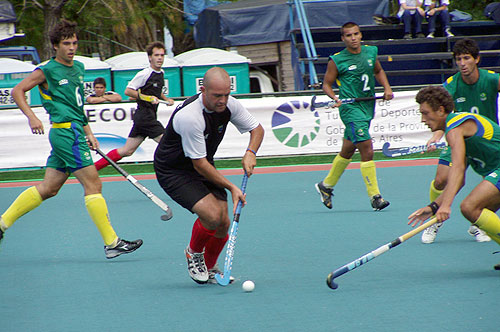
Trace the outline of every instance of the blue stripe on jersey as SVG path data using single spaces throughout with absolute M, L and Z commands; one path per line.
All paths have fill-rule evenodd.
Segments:
M 483 117 L 477 114 L 469 113 L 456 113 L 457 115 L 449 120 L 446 125 L 448 131 L 455 128 L 467 120 L 475 120 L 477 127 L 477 131 L 475 135 L 486 139 L 491 140 L 493 136 L 494 129 L 491 123 Z

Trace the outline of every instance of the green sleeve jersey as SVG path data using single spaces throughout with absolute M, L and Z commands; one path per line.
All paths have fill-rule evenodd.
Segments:
M 331 58 L 335 63 L 338 70 L 337 84 L 340 90 L 339 95 L 341 99 L 346 98 L 373 97 L 375 94 L 375 84 L 374 69 L 379 49 L 375 46 L 362 45 L 360 54 L 354 54 L 345 49 L 331 56 Z M 372 120 L 374 115 L 375 101 L 367 101 L 350 104 L 341 105 L 340 110 L 341 117 L 344 123 L 359 121 L 368 121 Z
M 83 125 L 87 125 L 88 121 L 85 115 L 83 106 L 84 104 L 84 89 L 83 85 L 84 69 L 83 63 L 75 60 L 72 66 L 67 66 L 56 61 L 53 57 L 48 63 L 40 67 L 45 76 L 48 87 L 46 90 L 41 84 L 39 87 L 43 106 L 49 114 L 51 122 L 59 123 L 64 122 L 75 122 Z
M 447 117 L 445 134 L 468 120 L 474 120 L 477 126 L 477 130 L 474 136 L 469 137 L 465 139 L 467 161 L 477 173 L 482 176 L 486 176 L 500 167 L 500 126 L 484 116 L 472 113 L 465 113 L 460 112 L 456 113 L 450 113 Z
M 498 90 L 500 75 L 491 71 L 479 69 L 479 80 L 474 84 L 468 84 L 463 81 L 460 72 L 448 78 L 443 84 L 454 100 L 456 112 L 468 112 L 482 115 L 492 120 L 498 124 L 498 106 L 497 102 L 498 94 Z

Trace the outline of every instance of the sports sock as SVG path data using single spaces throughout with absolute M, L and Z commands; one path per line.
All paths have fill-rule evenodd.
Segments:
M 3 226 L 1 226 L 3 231 L 12 226 L 15 221 L 25 214 L 31 211 L 37 207 L 42 203 L 43 199 L 38 191 L 34 185 L 21 193 L 5 212 L 1 217 Z
M 442 194 L 443 190 L 439 190 L 434 187 L 435 180 L 433 180 L 430 185 L 430 189 L 429 193 L 430 201 L 432 202 L 434 201 Z
M 202 253 L 207 243 L 210 239 L 215 234 L 215 230 L 209 230 L 204 227 L 201 222 L 198 217 L 193 225 L 192 234 L 189 247 L 193 253 Z
M 492 211 L 487 209 L 483 209 L 479 217 L 474 224 L 476 226 L 488 234 L 490 237 L 492 239 L 500 245 L 500 218 Z
M 332 165 L 328 175 L 327 176 L 323 181 L 323 183 L 327 188 L 331 188 L 335 186 L 346 168 L 352 160 L 353 159 L 347 159 L 340 156 L 340 154 L 337 154 L 332 163 Z
M 376 168 L 375 163 L 372 159 L 371 161 L 361 162 L 360 165 L 360 170 L 367 189 L 368 196 L 371 198 L 375 195 L 380 194 L 380 193 L 376 176 Z
M 108 210 L 105 199 L 103 198 L 102 194 L 94 194 L 85 196 L 85 204 L 89 214 L 99 231 L 104 241 L 105 245 L 109 246 L 117 242 L 118 238 L 114 230 L 111 225 L 109 217 Z
M 227 241 L 229 237 L 228 233 L 224 238 L 218 238 L 214 236 L 209 239 L 205 247 L 205 255 L 204 255 L 207 268 L 207 269 L 211 269 L 216 263 L 219 256 Z
M 122 158 L 118 152 L 117 149 L 113 149 L 115 150 L 111 150 L 107 155 L 110 159 L 116 162 L 117 161 L 121 160 Z M 109 165 L 108 161 L 104 158 L 102 158 L 96 162 L 95 165 L 95 166 L 98 171 L 103 168 Z

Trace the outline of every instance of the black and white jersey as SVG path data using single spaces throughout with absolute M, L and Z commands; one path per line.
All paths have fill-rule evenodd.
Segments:
M 203 104 L 203 94 L 198 94 L 188 99 L 175 110 L 171 117 L 164 134 L 156 150 L 154 161 L 156 170 L 164 171 L 169 169 L 190 170 L 194 170 L 192 159 L 197 159 L 206 158 L 212 165 L 214 156 L 224 136 L 229 121 L 242 133 L 248 132 L 259 126 L 259 122 L 244 108 L 242 104 L 233 97 L 229 96 L 227 107 L 223 112 L 219 113 L 206 110 Z
M 140 89 L 142 94 L 155 96 L 161 100 L 161 95 L 164 84 L 164 74 L 163 70 L 157 71 L 153 70 L 150 66 L 137 73 L 127 86 L 129 88 L 136 90 L 136 91 Z M 134 122 L 148 123 L 149 122 L 156 122 L 157 118 L 157 114 L 158 104 L 154 105 L 152 103 L 140 100 L 137 100 L 137 108 L 133 118 Z

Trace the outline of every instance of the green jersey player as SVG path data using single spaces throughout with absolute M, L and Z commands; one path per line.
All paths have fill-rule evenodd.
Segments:
M 458 67 L 460 71 L 446 80 L 443 85 L 451 95 L 455 104 L 455 110 L 459 112 L 469 112 L 483 115 L 498 124 L 498 107 L 497 100 L 500 89 L 500 75 L 493 72 L 477 68 L 480 60 L 479 48 L 476 42 L 470 39 L 463 39 L 454 44 L 453 50 L 453 54 Z M 448 148 L 441 153 L 435 177 L 430 186 L 430 200 L 433 201 L 441 194 L 446 185 L 450 168 L 451 158 L 451 150 Z M 438 223 L 425 230 L 422 234 L 422 243 L 430 243 L 434 242 L 438 231 L 442 224 Z M 468 232 L 475 237 L 478 242 L 490 241 L 490 238 L 483 232 L 475 226 L 471 226 Z M 428 144 L 437 142 L 443 137 L 443 132 L 438 130 L 429 141 Z
M 72 172 L 84 188 L 85 204 L 89 214 L 97 227 L 103 239 L 106 258 L 113 258 L 123 254 L 132 252 L 142 245 L 142 240 L 128 241 L 119 238 L 110 224 L 106 202 L 101 193 L 102 184 L 92 160 L 89 147 L 98 148 L 98 143 L 89 126 L 83 107 L 83 85 L 84 65 L 74 59 L 78 45 L 75 23 L 63 20 L 51 31 L 50 39 L 57 55 L 46 64 L 37 68 L 13 89 L 12 95 L 19 108 L 26 116 L 33 134 L 44 134 L 43 124 L 26 102 L 25 93 L 39 85 L 43 105 L 49 115 L 52 126 L 48 137 L 52 148 L 48 161 L 43 182 L 24 190 L 0 217 L 0 241 L 8 228 L 12 226 L 17 219 L 39 206 L 43 201 L 56 195 Z
M 443 222 L 450 217 L 452 203 L 465 181 L 465 172 L 469 163 L 474 171 L 483 177 L 482 181 L 473 189 L 461 203 L 460 208 L 463 215 L 472 224 L 488 234 L 491 239 L 500 244 L 500 219 L 495 212 L 500 208 L 500 126 L 491 120 L 481 115 L 472 113 L 453 113 L 454 102 L 451 96 L 443 87 L 433 86 L 421 89 L 416 96 L 416 100 L 420 105 L 422 120 L 433 132 L 439 130 L 444 131 L 447 142 L 451 148 L 452 160 L 449 172 L 448 182 L 441 195 L 427 206 L 416 211 L 409 216 L 410 224 L 417 226 L 434 214 L 439 222 Z M 494 269 L 500 269 L 499 263 Z
M 389 202 L 383 199 L 379 190 L 376 174 L 376 168 L 373 159 L 373 146 L 371 137 L 369 133 L 370 123 L 374 116 L 375 101 L 365 101 L 342 105 L 339 98 L 331 86 L 336 82 L 339 87 L 340 98 L 348 98 L 371 97 L 375 96 L 375 78 L 384 88 L 384 99 L 389 100 L 394 97 L 386 75 L 377 57 L 378 52 L 377 47 L 361 45 L 362 34 L 358 25 L 352 22 L 348 22 L 341 27 L 341 37 L 346 46 L 344 50 L 331 56 L 328 65 L 323 84 L 323 91 L 336 102 L 335 106 L 339 108 L 340 115 L 345 127 L 344 136 L 341 151 L 334 159 L 328 175 L 315 186 L 320 195 L 321 200 L 326 207 L 332 209 L 333 188 L 350 162 L 355 151 L 359 150 L 361 157 L 361 173 L 365 183 L 372 207 L 376 211 L 381 210 L 388 206 Z

